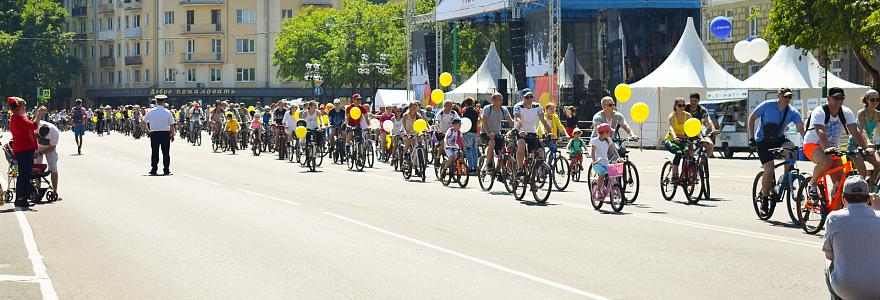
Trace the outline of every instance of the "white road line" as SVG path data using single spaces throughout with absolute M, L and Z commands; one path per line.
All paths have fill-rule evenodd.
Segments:
M 22 231 L 23 239 L 33 267 L 34 277 L 35 277 L 34 281 L 38 283 L 44 300 L 56 300 L 58 298 L 51 280 L 48 275 L 46 267 L 43 261 L 43 258 L 39 252 L 33 233 L 32 229 L 28 221 L 24 212 L 20 208 L 16 208 L 14 212 L 17 218 Z
M 255 192 L 242 189 L 238 189 L 237 191 L 244 193 L 253 195 L 269 199 L 278 201 L 292 205 L 297 206 L 301 206 L 301 204 L 291 201 L 284 199 L 279 198 Z
M 732 228 L 721 226 L 683 220 L 640 213 L 631 213 L 632 216 L 644 219 L 672 224 L 685 226 L 719 232 L 749 237 L 786 243 L 813 248 L 821 248 L 822 243 L 806 241 L 798 239 L 779 236 Z M 566 206 L 595 210 L 591 207 L 568 202 L 556 202 Z
M 362 222 L 346 217 L 329 212 L 323 213 L 344 221 L 367 228 L 380 233 L 401 239 L 422 246 L 467 260 L 504 272 L 527 279 L 569 292 L 592 299 L 603 300 L 607 298 L 591 293 L 563 284 L 559 283 L 507 267 L 485 260 L 471 256 L 452 250 L 426 242 L 405 236 Z
M 183 176 L 188 177 L 195 180 L 210 184 L 217 186 L 221 186 L 222 184 L 212 181 L 198 177 L 190 175 L 184 174 L 182 174 Z
M 36 282 L 39 278 L 35 276 L 31 276 L 11 275 L 0 275 L 0 282 Z

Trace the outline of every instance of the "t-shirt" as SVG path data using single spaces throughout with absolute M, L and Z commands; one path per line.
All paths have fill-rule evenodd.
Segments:
M 829 251 L 834 253 L 833 269 L 829 277 L 829 282 L 837 294 L 844 299 L 877 299 L 880 294 L 880 277 L 877 272 L 880 268 L 880 215 L 865 203 L 853 203 L 844 208 L 833 212 L 828 215 L 823 247 L 823 251 Z
M 753 113 L 761 123 L 756 123 L 756 140 L 763 140 L 764 136 L 762 124 L 780 124 L 780 136 L 784 135 L 784 130 L 790 123 L 799 124 L 803 124 L 801 114 L 790 105 L 781 111 L 778 107 L 778 100 L 767 100 L 757 106 Z M 786 110 L 788 110 L 785 120 L 781 120 Z
M 265 111 L 263 112 L 262 113 L 262 120 L 263 124 L 269 124 L 272 117 L 269 111 Z
M 345 123 L 345 114 L 343 110 L 331 109 L 328 114 L 330 116 L 328 117 L 331 125 L 334 126 L 340 126 Z
M 623 114 L 617 111 L 613 111 L 612 117 L 610 119 L 606 118 L 604 111 L 599 111 L 592 117 L 593 126 L 596 127 L 601 124 L 604 123 L 611 125 L 612 129 L 617 130 L 620 124 L 626 123 Z M 598 136 L 598 131 L 593 129 L 592 133 L 591 138 L 594 138 Z
M 394 125 L 394 127 L 391 133 L 393 135 L 400 135 L 402 131 L 405 124 L 404 119 L 403 117 L 399 115 L 401 117 L 396 117 L 392 119 L 392 121 Z
M 239 132 L 240 128 L 240 124 L 239 124 L 238 120 L 233 117 L 234 118 L 229 118 L 226 122 L 226 131 L 230 132 L 235 133 Z
M 303 112 L 299 115 L 301 120 L 305 120 L 307 129 L 318 129 L 319 127 L 319 115 L 320 115 L 318 111 L 312 112 L 314 113 Z
M 488 133 L 501 134 L 502 125 L 503 121 L 511 118 L 509 111 L 503 106 L 496 110 L 494 106 L 490 106 L 483 109 L 482 114 L 483 123 L 482 124 L 482 131 Z
M 838 146 L 841 133 L 844 131 L 844 124 L 841 124 L 839 116 L 831 116 L 829 119 L 828 124 L 825 124 L 825 114 L 823 106 L 817 106 L 811 113 L 810 120 L 811 128 L 813 124 L 825 125 L 824 129 L 827 139 L 827 145 L 834 147 Z M 858 120 L 850 109 L 842 105 L 838 113 L 843 113 L 847 123 L 846 125 L 853 124 L 857 124 Z M 819 141 L 819 137 L 815 130 L 808 130 L 804 138 L 804 144 L 821 144 Z
M 565 121 L 565 126 L 569 128 L 574 128 L 578 127 L 578 119 L 576 114 L 575 114 L 570 117 L 566 116 L 564 117 Z
M 462 117 L 470 119 L 472 125 L 469 131 L 467 132 L 472 133 L 477 133 L 478 131 L 478 126 L 479 113 L 476 108 L 472 107 L 468 108 L 464 108 L 462 113 Z
M 708 111 L 704 106 L 700 105 L 699 105 L 695 108 L 691 108 L 693 107 L 689 104 L 685 106 L 684 110 L 689 113 L 690 113 L 692 117 L 697 119 L 701 121 L 702 122 L 704 118 L 709 115 Z
M 457 112 L 453 110 L 448 111 L 450 112 L 445 112 L 441 110 L 437 115 L 437 120 L 436 118 L 437 125 L 437 129 L 441 132 L 445 132 L 451 128 L 453 120 L 460 119 L 460 118 Z
M 610 139 L 602 140 L 598 138 L 590 139 L 590 145 L 596 147 L 596 151 L 593 153 L 593 157 L 601 163 L 608 164 L 609 150 L 611 143 Z
M 44 121 L 40 121 L 40 123 L 35 131 L 37 135 L 38 147 L 39 150 L 42 150 L 46 148 L 50 145 L 57 145 L 60 137 L 60 132 L 58 128 L 54 124 Z M 49 133 L 44 137 L 39 136 L 39 128 L 45 125 L 45 126 L 49 127 Z
M 361 121 L 366 119 L 366 117 L 369 111 L 364 105 L 356 105 L 353 103 L 346 106 L 345 111 L 347 124 L 350 126 L 358 126 L 363 127 Z M 355 119 L 351 118 L 350 112 L 354 107 L 358 107 L 361 113 L 360 119 Z
M 74 126 L 79 125 L 81 125 L 85 124 L 85 120 L 87 117 L 87 113 L 85 109 L 85 108 L 81 107 L 75 107 L 71 109 L 72 122 Z
M 543 111 L 539 104 L 535 102 L 531 103 L 531 107 L 525 107 L 524 102 L 518 102 L 514 107 L 514 115 L 521 120 L 521 129 L 527 133 L 537 133 L 537 125 L 540 121 L 539 116 L 543 114 Z
M 281 108 L 276 108 L 273 112 L 272 117 L 273 115 L 274 124 L 277 125 L 281 125 L 285 124 L 283 122 L 287 113 L 287 109 Z
M 451 128 L 445 132 L 445 147 L 459 148 L 460 149 L 463 144 L 461 133 L 460 131 L 456 131 Z
M 170 131 L 170 126 L 176 123 L 172 114 L 172 113 L 163 106 L 157 106 L 145 114 L 143 121 L 149 124 L 150 132 L 165 131 Z
M 572 138 L 569 142 L 569 143 L 567 147 L 570 154 L 582 154 L 584 149 L 586 145 L 585 145 L 584 141 L 578 138 Z

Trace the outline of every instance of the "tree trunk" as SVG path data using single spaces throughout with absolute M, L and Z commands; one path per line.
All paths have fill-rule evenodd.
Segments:
M 855 55 L 858 62 L 862 68 L 864 70 L 868 73 L 872 80 L 871 86 L 876 89 L 880 88 L 880 72 L 876 67 L 872 66 L 864 54 L 859 51 L 853 51 Z M 851 47 L 852 50 L 856 48 Z

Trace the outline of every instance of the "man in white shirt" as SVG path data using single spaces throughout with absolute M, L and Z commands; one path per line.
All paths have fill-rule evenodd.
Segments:
M 176 122 L 172 113 L 165 107 L 166 95 L 156 95 L 155 99 L 158 104 L 148 111 L 144 117 L 142 124 L 145 131 L 149 132 L 149 136 L 151 141 L 151 169 L 148 175 L 156 176 L 159 159 L 159 150 L 161 149 L 163 156 L 163 171 L 164 175 L 170 175 L 170 156 L 169 152 L 170 148 L 170 142 L 173 141 Z
M 519 172 L 523 172 L 522 168 L 526 150 L 532 151 L 541 148 L 540 143 L 537 137 L 537 125 L 540 121 L 545 128 L 551 128 L 545 117 L 540 104 L 533 102 L 533 93 L 527 89 L 523 91 L 523 101 L 514 105 L 515 128 L 519 130 L 519 138 L 517 142 L 516 165 Z M 555 136 L 555 133 L 550 134 Z
M 880 267 L 880 222 L 880 215 L 868 205 L 868 201 L 875 202 L 880 200 L 876 195 L 869 195 L 869 184 L 859 175 L 847 177 L 843 187 L 843 197 L 846 207 L 828 214 L 826 233 L 824 238 L 823 249 L 825 256 L 831 263 L 826 273 L 826 279 L 832 299 L 880 299 L 880 278 L 876 275 Z
M 36 132 L 38 147 L 37 151 L 35 153 L 35 164 L 42 164 L 44 156 L 47 164 L 47 169 L 50 173 L 50 180 L 56 194 L 58 193 L 58 169 L 57 164 L 59 156 L 57 152 L 57 146 L 60 136 L 60 130 L 53 124 L 45 121 L 41 121 Z M 61 200 L 60 196 L 57 200 Z

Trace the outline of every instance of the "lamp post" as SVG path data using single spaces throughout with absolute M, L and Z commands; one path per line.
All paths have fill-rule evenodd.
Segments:
M 319 87 L 323 81 L 323 78 L 320 72 L 320 64 L 314 63 L 308 63 L 304 66 L 306 66 L 306 71 L 304 74 L 305 79 L 311 82 L 312 88 L 312 100 L 315 100 L 316 93 L 317 87 Z M 322 92 L 317 96 L 321 96 Z
M 387 54 L 382 53 L 379 58 L 379 62 L 370 62 L 368 54 L 361 54 L 361 62 L 358 68 L 358 73 L 366 77 L 375 71 L 378 75 L 387 75 L 391 73 L 390 67 L 387 63 Z

